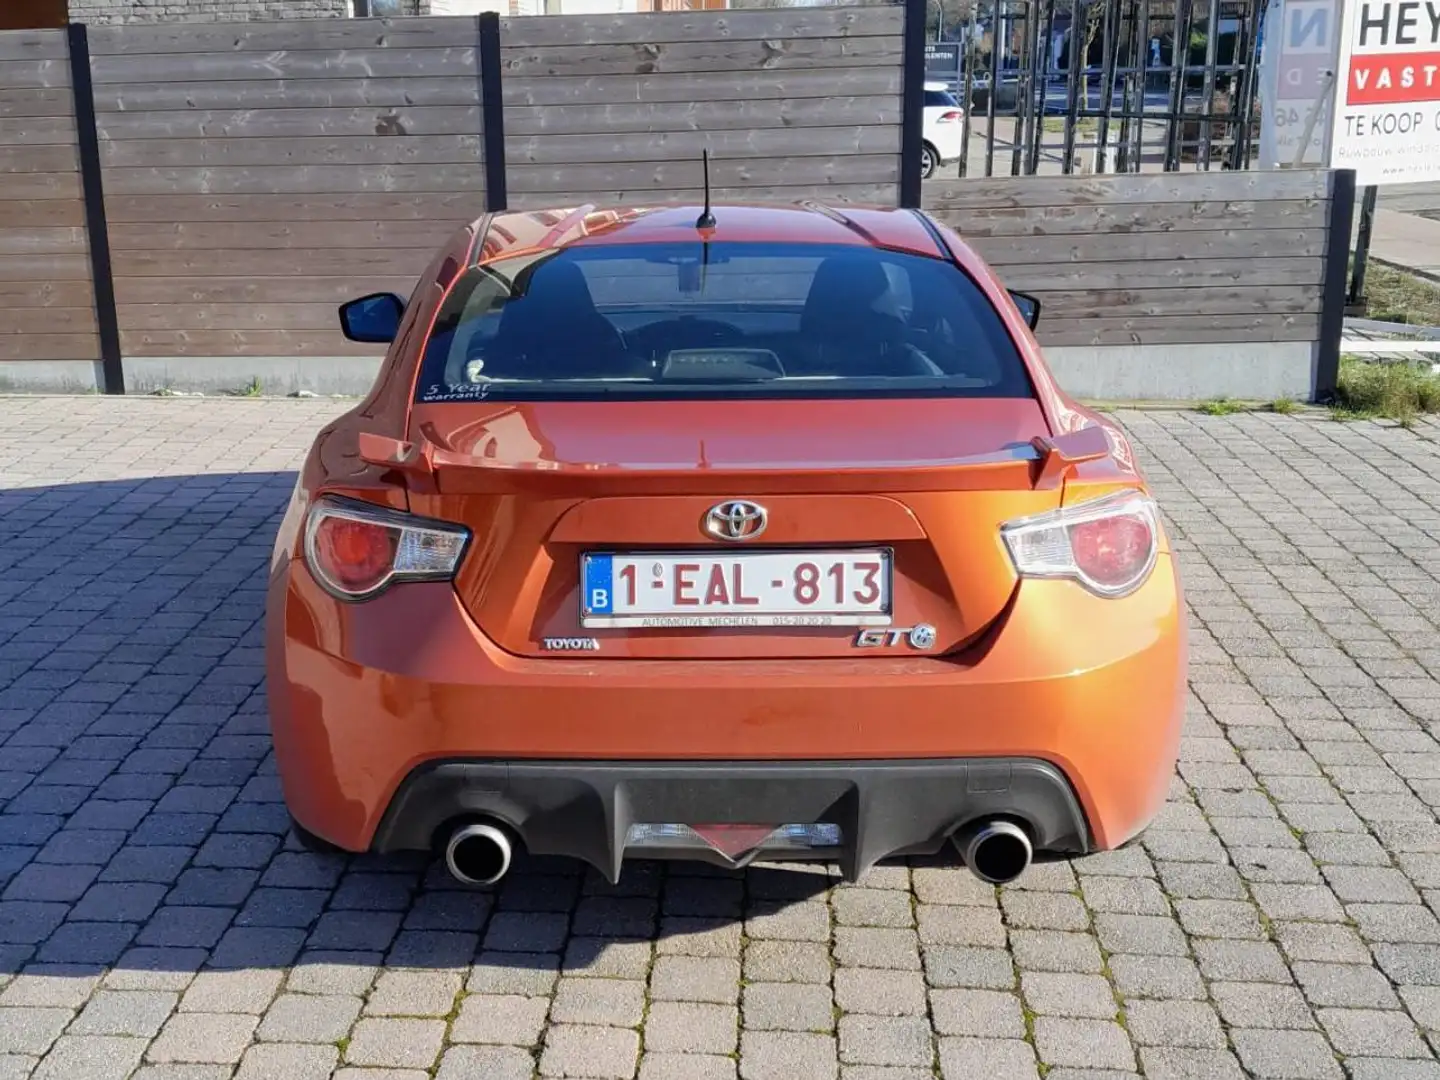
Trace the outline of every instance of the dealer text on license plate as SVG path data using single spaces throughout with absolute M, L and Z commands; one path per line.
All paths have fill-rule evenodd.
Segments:
M 891 551 L 873 550 L 831 552 L 772 551 L 714 555 L 694 553 L 589 553 L 582 556 L 581 622 L 584 627 L 829 626 L 883 626 L 891 624 Z

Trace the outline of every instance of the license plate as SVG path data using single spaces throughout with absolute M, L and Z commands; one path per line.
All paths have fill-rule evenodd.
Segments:
M 716 555 L 693 553 L 588 553 L 582 556 L 581 624 L 586 628 L 624 627 L 684 628 L 689 627 L 884 626 L 891 624 L 891 551 L 883 549 L 835 552 L 773 551 Z

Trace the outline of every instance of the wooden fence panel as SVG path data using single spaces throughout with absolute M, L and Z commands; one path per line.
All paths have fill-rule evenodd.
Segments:
M 92 65 L 122 348 L 126 357 L 316 356 L 373 355 L 384 350 L 346 342 L 338 331 L 336 304 L 352 296 L 384 289 L 407 294 L 441 242 L 457 227 L 485 212 L 485 180 L 476 21 L 469 17 L 384 20 L 104 27 L 92 30 Z
M 0 361 L 98 360 L 99 348 L 70 79 L 67 35 L 63 29 L 0 32 Z
M 903 10 L 899 5 L 852 8 L 650 13 L 640 15 L 519 17 L 501 20 L 501 47 L 510 205 L 520 209 L 584 202 L 633 204 L 698 200 L 702 191 L 701 151 L 709 147 L 715 198 L 790 201 L 806 198 L 896 205 L 899 189 Z
M 993 178 L 927 184 L 924 205 L 933 215 L 958 231 L 997 271 L 1008 287 L 1035 294 L 1043 304 L 1039 340 L 1049 346 L 1165 346 L 1231 342 L 1248 344 L 1319 340 L 1330 210 L 1329 175 L 1325 171 L 1217 172 L 1104 176 Z

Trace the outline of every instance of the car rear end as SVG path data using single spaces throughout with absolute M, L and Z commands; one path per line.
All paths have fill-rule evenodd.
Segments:
M 505 257 L 462 272 L 446 290 L 420 356 L 402 440 L 373 436 L 363 418 L 333 433 L 328 460 L 349 462 L 342 478 L 317 446 L 282 527 L 270 595 L 271 706 L 286 801 L 307 830 L 347 849 L 468 851 L 502 843 L 584 859 L 614 879 L 626 857 L 689 857 L 738 866 L 758 856 L 835 859 L 850 877 L 888 855 L 935 851 L 949 839 L 1072 852 L 1113 846 L 1132 836 L 1162 804 L 1178 741 L 1184 646 L 1177 580 L 1163 529 L 1117 431 L 1059 420 L 1024 321 L 994 280 L 961 268 L 937 229 L 932 251 L 892 250 L 854 239 L 709 241 L 657 229 L 633 244 L 615 236 Z
M 959 160 L 963 153 L 964 131 L 964 110 L 955 93 L 944 83 L 925 83 L 923 115 L 924 140 L 934 148 L 938 166 Z

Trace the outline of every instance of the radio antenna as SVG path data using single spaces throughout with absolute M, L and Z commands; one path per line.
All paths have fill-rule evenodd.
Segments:
M 703 149 L 702 154 L 702 160 L 704 195 L 704 205 L 702 213 L 696 222 L 696 229 L 713 229 L 717 224 L 711 208 L 711 198 L 708 149 Z

